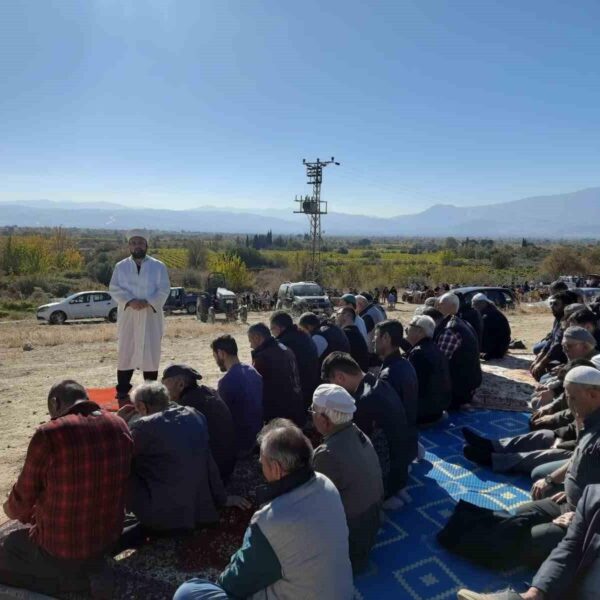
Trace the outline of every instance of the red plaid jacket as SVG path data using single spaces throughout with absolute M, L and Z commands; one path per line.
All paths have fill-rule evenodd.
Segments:
M 68 559 L 87 559 L 101 554 L 117 539 L 122 531 L 127 483 L 130 471 L 133 443 L 126 423 L 118 416 L 102 411 L 92 401 L 75 404 L 68 413 L 39 427 L 31 440 L 23 469 L 8 499 L 7 513 L 22 522 L 31 524 L 30 537 L 52 556 Z

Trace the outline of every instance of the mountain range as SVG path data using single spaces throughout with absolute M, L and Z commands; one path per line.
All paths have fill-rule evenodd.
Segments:
M 333 236 L 398 236 L 425 237 L 466 236 L 496 238 L 532 237 L 539 238 L 600 238 L 600 186 L 569 193 L 525 198 L 509 202 L 468 207 L 439 204 L 415 214 L 384 217 L 331 212 L 323 217 L 323 234 Z M 0 226 L 41 227 L 60 226 L 78 228 L 125 230 L 134 227 L 154 230 L 217 233 L 253 234 L 272 230 L 274 234 L 292 234 L 305 233 L 308 229 L 307 219 L 289 209 L 241 209 L 206 206 L 188 210 L 156 209 L 128 206 L 105 202 L 86 203 L 44 200 L 0 203 Z

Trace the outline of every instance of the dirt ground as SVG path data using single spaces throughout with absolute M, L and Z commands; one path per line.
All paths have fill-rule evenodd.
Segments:
M 100 322 L 79 323 L 61 326 L 51 326 L 30 321 L 0 323 L 0 498 L 3 502 L 19 472 L 27 449 L 28 442 L 36 427 L 48 419 L 46 401 L 48 390 L 53 383 L 62 379 L 74 379 L 89 387 L 109 387 L 115 383 L 116 356 L 116 325 Z M 247 325 L 218 323 L 214 325 L 204 324 L 187 315 L 168 317 L 162 355 L 162 367 L 174 361 L 188 363 L 199 369 L 208 385 L 215 386 L 220 376 L 210 349 L 210 341 L 222 332 L 236 336 L 242 361 L 250 361 L 250 350 L 246 334 Z M 528 349 L 551 328 L 552 318 L 550 313 L 520 311 L 509 314 L 514 339 L 523 339 Z M 415 310 L 415 305 L 398 305 L 398 309 L 389 315 L 407 323 Z M 268 319 L 268 313 L 250 313 L 249 323 Z M 141 374 L 135 373 L 134 383 L 141 381 Z M 5 520 L 4 512 L 0 509 L 0 522 Z M 24 344 L 31 344 L 32 350 L 24 350 Z

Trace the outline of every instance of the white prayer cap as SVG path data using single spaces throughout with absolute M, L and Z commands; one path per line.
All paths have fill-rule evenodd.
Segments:
M 478 293 L 473 296 L 471 301 L 472 303 L 479 302 L 490 302 L 488 297 L 484 294 L 482 293 Z
M 356 407 L 354 399 L 345 389 L 338 385 L 334 384 L 322 384 L 318 386 L 313 394 L 313 405 L 320 408 L 334 410 L 346 414 L 352 414 L 356 411 Z
M 438 305 L 447 304 L 453 308 L 458 311 L 460 304 L 460 300 L 458 296 L 453 292 L 447 292 L 441 296 L 438 301 Z
M 126 235 L 128 243 L 132 238 L 137 237 L 143 238 L 148 244 L 150 239 L 147 231 L 142 229 L 133 229 L 129 231 L 128 230 L 127 237 Z
M 600 371 L 596 368 L 585 366 L 579 366 L 570 370 L 565 377 L 565 384 L 571 383 L 576 384 L 600 387 Z
M 410 323 L 411 327 L 412 326 L 418 327 L 422 329 L 426 337 L 431 338 L 433 337 L 436 325 L 434 320 L 431 317 L 424 315 L 413 317 Z

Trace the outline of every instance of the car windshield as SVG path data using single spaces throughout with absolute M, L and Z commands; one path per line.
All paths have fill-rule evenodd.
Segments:
M 322 296 L 323 294 L 322 290 L 319 285 L 315 284 L 304 284 L 300 285 L 296 285 L 292 286 L 293 292 L 295 296 L 305 297 L 308 296 Z

